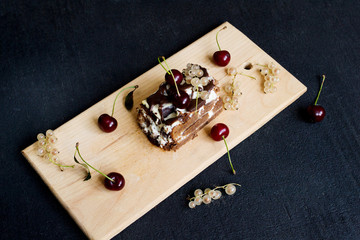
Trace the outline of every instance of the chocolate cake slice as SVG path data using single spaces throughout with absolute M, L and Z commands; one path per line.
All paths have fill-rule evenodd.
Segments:
M 184 91 L 190 98 L 190 104 L 184 109 L 177 108 L 173 103 L 176 92 L 175 87 L 165 82 L 162 83 L 157 91 L 146 99 L 142 101 L 141 106 L 137 108 L 138 114 L 137 119 L 139 126 L 153 144 L 167 150 L 176 150 L 190 140 L 197 136 L 197 132 L 201 129 L 208 123 L 219 115 L 223 108 L 222 103 L 218 95 L 219 89 L 216 85 L 215 79 L 209 75 L 207 69 L 195 64 L 188 63 L 187 68 L 182 71 L 183 76 L 183 80 L 178 86 L 180 92 Z

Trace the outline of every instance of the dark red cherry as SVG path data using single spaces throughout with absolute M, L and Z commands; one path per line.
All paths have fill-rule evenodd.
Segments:
M 225 124 L 221 123 L 218 123 L 214 125 L 211 130 L 211 136 L 215 141 L 219 141 L 223 140 L 223 135 L 225 139 L 229 134 L 229 129 Z
M 319 122 L 323 120 L 326 114 L 325 110 L 322 106 L 318 105 L 317 104 L 320 94 L 322 90 L 325 79 L 325 75 L 322 75 L 322 81 L 314 104 L 307 107 L 307 114 L 309 118 L 310 121 L 314 123 Z
M 126 87 L 119 91 L 114 100 L 113 105 L 112 112 L 111 116 L 107 114 L 102 114 L 98 119 L 98 125 L 101 130 L 108 133 L 113 132 L 117 127 L 117 120 L 113 117 L 114 113 L 116 100 L 117 100 L 119 96 L 124 90 L 129 89 L 134 89 L 126 96 L 125 101 L 125 105 L 126 109 L 130 111 L 133 106 L 133 92 L 138 88 L 138 84 L 134 86 Z
M 225 26 L 217 32 L 216 37 L 216 41 L 219 51 L 217 51 L 213 54 L 213 58 L 215 62 L 218 66 L 225 66 L 229 63 L 231 58 L 230 53 L 226 50 L 222 50 L 219 43 L 218 38 L 218 36 L 219 32 L 227 28 L 227 26 Z
M 182 109 L 184 109 L 188 107 L 191 101 L 189 95 L 184 91 L 181 90 L 179 91 L 180 95 L 179 95 L 175 92 L 172 96 L 172 100 L 175 107 Z
M 228 65 L 231 59 L 230 53 L 229 52 L 225 50 L 220 50 L 222 51 L 217 51 L 213 54 L 213 58 L 215 62 L 218 66 L 223 66 L 221 67 Z
M 124 188 L 125 184 L 125 180 L 123 176 L 119 173 L 113 172 L 110 173 L 106 175 L 114 181 L 108 180 L 110 179 L 105 178 L 104 183 L 105 187 L 110 190 L 117 191 L 118 191 Z
M 228 146 L 225 138 L 229 135 L 229 129 L 225 124 L 221 123 L 216 123 L 212 128 L 210 134 L 213 140 L 218 141 L 219 141 L 223 140 L 225 144 L 227 151 L 229 161 L 232 171 L 232 172 L 235 176 L 236 172 L 232 163 Z
M 319 122 L 323 120 L 326 114 L 325 110 L 322 106 L 318 105 L 311 105 L 307 107 L 307 112 L 310 121 L 316 123 L 314 122 Z
M 175 69 L 171 69 L 171 70 L 173 74 L 177 85 L 179 85 L 182 81 L 183 80 L 183 76 L 181 72 Z M 173 77 L 172 77 L 171 73 L 166 73 L 165 75 L 165 79 L 167 83 L 171 85 L 175 85 Z
M 98 124 L 100 129 L 103 131 L 108 133 L 114 131 L 117 127 L 117 120 L 113 117 L 107 114 L 102 114 L 98 119 Z

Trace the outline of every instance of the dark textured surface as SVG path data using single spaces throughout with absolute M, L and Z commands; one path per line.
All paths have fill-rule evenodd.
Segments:
M 118 235 L 114 239 L 338 239 L 354 240 L 360 239 L 360 129 L 359 125 L 360 81 L 359 77 L 360 29 L 360 1 L 211 1 L 160 1 L 153 3 L 145 1 L 0 1 L 0 41 L 1 165 L 1 217 L 0 239 L 82 239 L 86 237 L 20 153 L 21 150 L 35 141 L 36 134 L 61 125 L 155 65 L 157 55 L 170 56 L 227 20 L 244 33 L 309 88 L 307 93 L 230 152 L 239 174 L 232 176 L 229 172 L 227 160 L 224 156 Z M 189 210 L 185 197 L 199 187 L 203 188 L 230 182 L 240 182 L 244 187 L 232 197 L 225 197 L 212 204 Z M 327 78 L 319 103 L 327 109 L 327 115 L 322 123 L 316 124 L 305 123 L 301 112 L 315 98 L 319 85 L 319 74 L 326 74 Z

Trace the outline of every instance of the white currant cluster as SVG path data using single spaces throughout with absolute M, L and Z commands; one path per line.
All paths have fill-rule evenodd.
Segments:
M 42 132 L 37 135 L 38 143 L 37 155 L 43 157 L 56 165 L 60 167 L 61 170 L 63 170 L 63 167 L 74 167 L 72 166 L 65 166 L 58 163 L 59 161 L 59 153 L 60 153 L 56 147 L 55 149 L 55 143 L 57 142 L 57 138 L 55 136 L 53 131 L 49 129 L 49 130 L 46 131 L 46 135 L 45 136 Z
M 239 108 L 239 98 L 242 94 L 241 90 L 240 89 L 240 82 L 235 82 L 235 79 L 238 73 L 236 68 L 232 67 L 231 67 L 227 69 L 228 76 L 229 75 L 233 77 L 232 82 L 224 86 L 224 89 L 227 94 L 222 98 L 223 100 L 225 110 L 238 110 Z
M 193 87 L 193 92 L 197 94 L 195 95 L 203 100 L 207 100 L 211 94 L 207 91 L 203 90 L 204 86 L 208 85 L 212 78 L 205 76 L 204 77 L 204 72 L 200 67 L 198 64 L 194 64 L 188 63 L 186 69 L 183 69 L 183 73 L 185 76 L 185 80 L 187 84 L 191 84 Z
M 46 131 L 46 135 L 45 136 L 42 132 L 37 135 L 38 143 L 37 155 L 39 156 L 43 156 L 45 157 L 50 155 L 53 156 L 57 156 L 59 152 L 55 147 L 54 149 L 54 145 L 57 141 L 57 139 L 55 136 L 53 131 L 49 129 L 49 130 Z
M 189 205 L 188 203 L 189 208 L 194 208 L 199 205 L 203 203 L 205 204 L 209 204 L 214 200 L 220 199 L 221 195 L 222 197 L 222 192 L 217 189 L 224 189 L 226 194 L 229 195 L 233 195 L 236 191 L 236 185 L 241 187 L 242 186 L 236 183 L 230 183 L 223 186 L 218 186 L 213 189 L 207 188 L 203 191 L 200 189 L 196 189 L 194 192 L 194 197 L 190 198 L 189 201 L 190 199 Z
M 273 93 L 277 91 L 277 87 L 275 85 L 280 82 L 280 78 L 277 76 L 280 74 L 281 70 L 275 66 L 276 65 L 272 62 L 265 66 L 263 65 L 258 65 L 263 67 L 260 71 L 264 78 L 264 92 L 267 93 Z

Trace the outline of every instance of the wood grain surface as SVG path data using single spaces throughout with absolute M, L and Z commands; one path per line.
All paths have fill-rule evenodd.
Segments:
M 62 172 L 55 165 L 36 155 L 36 143 L 26 148 L 22 153 L 88 237 L 92 239 L 108 239 L 116 235 L 159 203 L 227 152 L 223 143 L 213 141 L 209 136 L 209 131 L 214 122 L 222 122 L 227 124 L 230 130 L 230 134 L 227 139 L 230 148 L 234 147 L 294 101 L 306 91 L 306 87 L 230 23 L 226 22 L 166 60 L 169 66 L 182 70 L 188 62 L 200 64 L 208 69 L 210 74 L 216 78 L 221 86 L 232 80 L 226 73 L 226 68 L 218 67 L 212 62 L 212 55 L 217 49 L 215 38 L 216 32 L 226 24 L 227 29 L 219 34 L 220 45 L 231 53 L 232 58 L 229 66 L 237 67 L 238 71 L 254 76 L 256 80 L 242 76 L 236 77 L 241 83 L 242 94 L 240 101 L 241 108 L 237 111 L 224 111 L 220 116 L 199 132 L 199 136 L 175 152 L 166 152 L 152 145 L 137 126 L 135 109 L 128 113 L 121 100 L 117 103 L 114 116 L 120 124 L 114 133 L 104 133 L 97 127 L 97 118 L 103 113 L 111 113 L 112 104 L 118 90 L 55 130 L 58 141 L 55 146 L 60 150 L 61 161 L 65 164 L 74 164 L 73 157 L 76 142 L 80 142 L 80 150 L 85 160 L 106 174 L 113 171 L 122 173 L 126 180 L 126 187 L 120 192 L 109 191 L 103 187 L 103 176 L 93 171 L 91 180 L 84 183 L 85 170 L 77 165 L 75 169 L 66 169 Z M 163 80 L 165 72 L 159 64 L 123 87 L 138 84 L 139 88 L 134 95 L 135 106 L 139 105 L 141 101 L 155 91 Z M 256 65 L 250 70 L 243 69 L 246 64 L 266 64 L 273 61 L 281 70 L 277 93 L 263 94 L 263 80 Z M 238 164 L 237 159 L 233 159 L 234 168 Z M 120 99 L 126 95 L 126 90 Z

